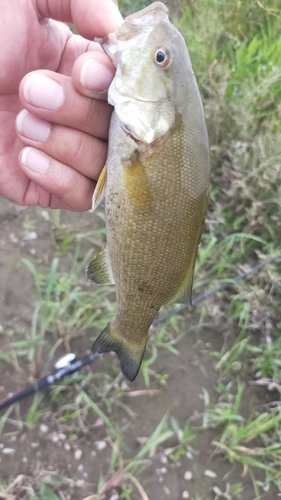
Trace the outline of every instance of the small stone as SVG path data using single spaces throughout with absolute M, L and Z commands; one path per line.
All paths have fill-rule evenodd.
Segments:
M 30 447 L 34 449 L 39 447 L 39 443 L 35 442 L 32 442 L 30 446 L 32 446 Z
M 147 441 L 147 437 L 136 437 L 136 441 L 138 445 L 143 446 L 144 446 Z
M 186 452 L 186 457 L 190 460 L 194 459 L 193 458 L 193 456 L 191 452 Z
M 59 437 L 58 433 L 54 432 L 52 432 L 50 436 L 51 441 L 54 443 L 58 443 L 59 439 Z
M 81 473 L 84 471 L 84 465 L 83 464 L 79 464 L 78 468 L 77 469 L 78 472 Z
M 69 443 L 65 443 L 64 446 L 65 451 L 70 451 L 71 449 L 71 445 Z
M 184 478 L 186 481 L 190 481 L 193 477 L 193 473 L 190 471 L 186 471 L 184 475 Z
M 156 470 L 156 474 L 159 476 L 165 475 L 167 472 L 167 468 L 165 467 L 160 467 L 162 468 L 157 468 Z
M 9 236 L 10 241 L 14 243 L 17 243 L 18 242 L 18 238 L 16 237 L 14 233 L 11 233 Z
M 209 470 L 205 470 L 204 475 L 211 478 L 216 478 L 217 476 L 217 474 L 213 471 Z
M 182 429 L 179 429 L 177 435 L 179 443 L 183 438 L 184 434 Z
M 36 255 L 36 249 L 35 248 L 31 248 L 30 250 L 30 254 L 34 256 Z
M 49 427 L 47 425 L 43 424 L 41 424 L 39 428 L 40 432 L 44 434 L 48 433 L 49 429 Z
M 190 497 L 189 492 L 188 491 L 184 491 L 182 494 L 182 498 L 185 499 L 189 499 Z
M 218 486 L 214 486 L 212 489 L 213 492 L 220 497 L 221 496 L 225 496 L 221 490 Z
M 3 448 L 2 451 L 3 454 L 8 455 L 13 455 L 15 453 L 15 449 L 11 448 Z
M 163 464 L 167 464 L 168 460 L 166 456 L 164 455 L 162 455 L 160 459 L 161 463 Z
M 75 449 L 74 456 L 74 457 L 76 460 L 80 460 L 82 457 L 82 455 L 83 453 L 81 449 L 77 449 L 76 451 Z
M 99 428 L 104 426 L 104 423 L 102 419 L 100 418 L 98 418 L 94 423 L 92 427 L 95 428 Z
M 60 432 L 58 436 L 60 441 L 65 441 L 67 438 L 65 434 L 61 433 Z
M 119 495 L 115 490 L 112 495 L 111 495 L 109 500 L 119 500 Z
M 28 232 L 26 232 L 24 236 L 24 240 L 34 240 L 38 238 L 38 236 L 36 232 L 32 231 Z
M 46 221 L 49 221 L 50 219 L 49 213 L 45 210 L 42 210 L 40 214 L 42 218 Z
M 78 480 L 75 482 L 75 486 L 83 488 L 84 486 L 85 488 L 85 481 L 83 480 Z
M 162 483 L 164 480 L 163 476 L 160 476 L 158 481 L 160 482 L 158 483 Z
M 103 450 L 107 447 L 107 443 L 105 441 L 101 440 L 102 441 L 97 441 L 94 443 L 96 448 L 97 448 L 98 451 L 102 451 Z
M 174 448 L 167 448 L 164 450 L 164 454 L 167 456 L 171 455 L 172 452 L 173 454 Z
M 91 457 L 94 458 L 98 455 L 97 454 L 96 451 L 93 450 L 90 454 Z

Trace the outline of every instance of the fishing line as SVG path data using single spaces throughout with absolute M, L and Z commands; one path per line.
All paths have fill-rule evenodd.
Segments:
M 227 289 L 236 284 L 236 282 L 240 281 L 243 279 L 265 267 L 269 264 L 278 260 L 281 258 L 281 252 L 275 256 L 256 266 L 250 270 L 239 275 L 234 278 L 230 281 L 224 282 L 222 285 L 199 296 L 192 301 L 192 304 L 186 304 L 162 316 L 153 322 L 150 328 L 153 328 L 165 322 L 172 317 L 186 311 L 191 310 L 197 305 L 211 296 Z
M 54 368 L 54 372 L 40 379 L 35 383 L 16 393 L 0 402 L 0 412 L 23 399 L 40 391 L 67 377 L 75 376 L 85 366 L 95 361 L 101 355 L 98 353 L 92 353 L 79 358 L 78 359 L 74 353 L 67 353 L 56 361 Z M 224 290 L 228 289 L 239 281 L 258 271 L 271 263 L 281 259 L 281 252 L 275 256 L 256 266 L 250 270 L 237 276 L 233 279 L 224 283 L 220 286 L 201 295 L 194 299 L 193 304 L 184 305 L 159 318 L 152 323 L 151 328 L 155 327 L 162 324 L 173 316 L 178 315 L 188 310 L 192 310 L 197 305 L 211 296 Z

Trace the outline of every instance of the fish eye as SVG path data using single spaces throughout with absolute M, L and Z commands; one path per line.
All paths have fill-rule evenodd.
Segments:
M 170 64 L 171 60 L 170 53 L 168 49 L 164 47 L 161 47 L 159 50 L 158 48 L 155 54 L 155 60 L 156 64 L 162 68 L 167 68 Z

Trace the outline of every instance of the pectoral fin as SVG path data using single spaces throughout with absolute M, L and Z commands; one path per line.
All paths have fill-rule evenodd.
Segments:
M 114 279 L 106 245 L 100 252 L 95 255 L 93 259 L 89 264 L 86 270 L 86 276 L 88 280 L 96 284 L 114 284 Z
M 131 202 L 140 206 L 141 207 L 149 207 L 151 202 L 152 198 L 150 191 L 149 185 L 144 167 L 138 158 L 134 158 L 133 161 L 124 166 L 123 171 L 124 181 L 124 185 L 128 196 Z
M 93 194 L 92 203 L 92 207 L 91 211 L 93 212 L 101 202 L 102 201 L 104 197 L 106 184 L 107 178 L 107 172 L 106 167 L 105 165 L 100 175 Z

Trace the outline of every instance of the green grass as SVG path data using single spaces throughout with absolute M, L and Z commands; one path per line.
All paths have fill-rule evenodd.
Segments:
M 67 273 L 59 273 L 59 260 L 56 256 L 52 261 L 48 276 L 42 276 L 31 261 L 23 258 L 23 262 L 30 272 L 34 281 L 34 296 L 35 308 L 32 320 L 32 328 L 25 340 L 13 342 L 12 346 L 17 352 L 19 356 L 23 355 L 28 357 L 29 362 L 31 363 L 36 375 L 40 373 L 42 352 L 47 344 L 46 338 L 47 334 L 51 334 L 53 338 L 53 344 L 48 356 L 51 360 L 56 355 L 56 351 L 63 343 L 68 350 L 72 340 L 90 331 L 92 334 L 101 330 L 106 324 L 111 316 L 112 311 L 107 297 L 111 291 L 111 287 L 98 287 L 93 294 L 91 289 L 86 290 L 81 278 L 77 278 L 81 275 L 90 259 L 90 252 L 87 253 L 83 259 L 79 261 L 79 243 L 73 253 L 72 266 Z
M 258 413 L 252 412 L 247 419 L 241 415 L 241 410 L 243 394 L 245 388 L 243 383 L 237 381 L 237 393 L 233 396 L 229 390 L 231 386 L 217 389 L 223 395 L 216 404 L 211 404 L 208 394 L 204 392 L 205 409 L 203 415 L 203 428 L 224 428 L 217 439 L 213 440 L 213 444 L 216 448 L 215 453 L 224 453 L 229 461 L 233 463 L 240 463 L 244 468 L 246 467 L 253 480 L 254 489 L 257 496 L 261 494 L 260 487 L 265 491 L 269 490 L 271 483 L 275 484 L 279 492 L 281 485 L 280 463 L 281 457 L 280 432 L 281 430 L 281 414 L 279 409 L 269 412 Z M 255 479 L 255 469 L 262 469 L 265 474 L 264 482 L 258 483 Z

